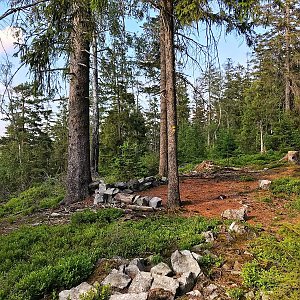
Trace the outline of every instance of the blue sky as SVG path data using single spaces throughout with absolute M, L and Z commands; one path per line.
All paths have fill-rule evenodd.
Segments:
M 247 53 L 250 53 L 252 51 L 246 45 L 242 37 L 240 37 L 233 33 L 228 35 L 221 33 L 218 46 L 219 59 L 221 66 L 225 62 L 227 58 L 231 58 L 235 63 L 245 64 L 247 60 Z M 10 26 L 10 19 L 5 19 L 0 22 L 0 64 L 8 58 L 13 62 L 14 68 L 19 68 L 19 62 L 17 58 L 13 58 L 12 55 L 15 52 L 13 44 L 14 40 L 13 34 L 13 30 Z M 13 81 L 13 85 L 16 85 L 27 80 L 26 71 L 24 68 L 22 71 L 17 74 Z M 0 0 L 0 15 L 4 12 L 6 7 L 5 4 L 6 1 Z M 0 120 L 0 137 L 4 132 L 5 123 Z M 3 85 L 2 87 L 0 83 L 0 95 L 3 90 Z M 0 118 L 1 120 L 1 113 Z

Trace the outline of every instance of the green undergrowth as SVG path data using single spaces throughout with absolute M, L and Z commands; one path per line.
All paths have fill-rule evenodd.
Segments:
M 37 211 L 37 210 L 42 209 L 52 208 L 56 207 L 59 203 L 64 198 L 65 192 L 63 185 L 57 180 L 53 179 L 50 179 L 42 183 L 34 186 L 22 192 L 16 197 L 12 198 L 7 202 L 3 204 L 0 204 L 0 218 L 4 217 L 9 215 L 11 217 L 14 215 L 27 215 Z
M 69 288 L 78 284 L 87 278 L 91 273 L 97 260 L 103 257 L 108 258 L 119 256 L 127 258 L 154 255 L 166 258 L 176 249 L 188 249 L 193 245 L 203 242 L 202 232 L 211 229 L 215 231 L 219 221 L 208 220 L 198 217 L 186 218 L 174 216 L 157 216 L 137 221 L 120 221 L 116 220 L 123 215 L 122 210 L 108 209 L 96 212 L 86 211 L 73 215 L 71 224 L 56 226 L 48 226 L 44 225 L 33 227 L 24 227 L 5 236 L 0 236 L 0 299 L 19 300 L 40 299 L 46 294 L 55 294 L 61 289 Z
M 300 300 L 300 240 L 300 223 L 294 225 L 284 225 L 279 233 L 280 237 L 276 237 L 266 234 L 255 241 L 252 246 L 253 247 L 254 259 L 253 261 L 245 265 L 242 273 L 245 287 L 252 288 L 257 291 L 258 295 L 260 291 L 271 292 L 271 299 L 275 300 L 279 299 Z
M 286 164 L 283 162 L 279 162 L 279 161 L 283 156 L 284 155 L 280 152 L 269 151 L 269 152 L 263 154 L 257 153 L 259 154 L 245 154 L 237 156 L 230 157 L 225 159 L 218 159 L 214 160 L 216 164 L 222 166 L 249 167 L 256 168 L 260 169 L 265 167 L 272 168 L 280 166 Z
M 296 178 L 286 177 L 282 178 L 280 178 L 273 181 L 272 182 L 271 187 L 271 191 L 274 196 L 277 197 L 289 200 L 291 200 L 291 201 L 288 205 L 289 207 L 298 211 L 300 211 L 300 179 Z

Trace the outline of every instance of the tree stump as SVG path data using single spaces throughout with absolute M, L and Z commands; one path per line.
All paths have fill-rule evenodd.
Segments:
M 299 151 L 288 151 L 288 153 L 280 160 L 284 160 L 291 163 L 295 164 L 299 164 Z

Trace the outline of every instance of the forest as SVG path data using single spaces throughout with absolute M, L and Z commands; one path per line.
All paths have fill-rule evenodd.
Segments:
M 214 0 L 2 0 L 3 6 L 0 10 L 0 28 L 12 27 L 15 39 L 14 56 L 21 63 L 17 67 L 9 55 L 2 55 L 0 62 L 0 111 L 7 128 L 0 140 L 0 299 L 63 299 L 58 292 L 70 288 L 95 275 L 98 258 L 154 256 L 153 264 L 168 260 L 174 250 L 190 249 L 204 240 L 201 232 L 212 230 L 214 236 L 222 236 L 221 229 L 231 224 L 221 219 L 215 199 L 224 199 L 228 209 L 236 208 L 239 203 L 251 207 L 248 218 L 240 220 L 246 237 L 235 233 L 230 245 L 225 240 L 215 256 L 213 243 L 209 241 L 201 260 L 206 278 L 218 286 L 216 275 L 228 262 L 226 247 L 233 251 L 241 243 L 254 251 L 251 258 L 234 257 L 242 266 L 236 280 L 225 277 L 226 289 L 215 299 L 300 299 L 300 247 L 299 225 L 300 196 L 299 162 L 291 164 L 282 158 L 290 151 L 298 151 L 300 147 L 300 6 L 297 0 Z M 141 196 L 162 197 L 163 211 L 137 212 L 135 218 L 125 222 L 128 210 L 118 207 L 91 207 L 93 183 L 111 186 L 136 180 L 146 184 L 149 177 L 167 184 L 141 192 Z M 233 35 L 251 48 L 245 63 L 229 58 L 221 64 L 218 42 L 225 35 Z M 104 285 L 83 299 L 119 299 Z M 202 298 L 184 298 L 178 291 L 169 298 L 148 295 L 148 299 L 213 299 L 203 285 Z M 54 214 L 62 214 L 62 210 L 70 214 L 59 223 L 51 223 Z M 270 179 L 270 187 L 257 189 L 257 180 Z M 192 203 L 198 196 L 203 200 L 196 210 Z M 109 262 L 101 272 L 114 268 Z M 24 80 L 14 86 L 17 77 Z M 211 200 L 211 208 L 204 203 Z M 293 267 L 288 261 L 293 258 Z

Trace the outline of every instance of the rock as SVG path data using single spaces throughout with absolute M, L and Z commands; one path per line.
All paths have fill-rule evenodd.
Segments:
M 203 251 L 204 248 L 205 250 L 205 244 L 203 243 L 204 244 L 199 244 L 192 247 L 191 250 L 195 252 L 199 252 Z
M 179 282 L 177 280 L 170 277 L 159 275 L 154 275 L 153 277 L 154 279 L 150 290 L 157 289 L 162 289 L 169 292 L 175 297 L 177 290 L 179 286 Z
M 59 300 L 70 300 L 68 299 L 76 300 L 80 300 L 80 296 L 84 296 L 83 295 L 91 290 L 95 290 L 96 291 L 94 287 L 86 282 L 84 282 L 82 283 L 76 287 L 73 288 L 69 290 L 65 290 L 60 292 L 59 295 Z
M 115 188 L 108 188 L 108 189 L 104 191 L 103 195 L 104 201 L 108 203 L 112 203 L 113 201 L 114 196 L 119 193 L 119 189 Z
M 96 193 L 94 197 L 94 205 L 98 205 L 100 203 L 104 203 L 105 201 L 103 195 L 103 194 Z
M 191 252 L 193 257 L 194 257 L 195 260 L 199 263 L 199 262 L 203 256 L 198 254 L 194 252 Z
M 157 275 L 168 276 L 172 274 L 172 271 L 170 267 L 166 264 L 162 262 L 156 265 L 157 266 L 152 267 L 150 271 L 152 275 L 155 274 Z
M 131 277 L 132 279 L 140 272 L 139 268 L 135 265 L 128 265 L 125 269 L 125 273 Z
M 62 215 L 63 214 L 53 212 L 53 213 L 50 214 L 50 217 L 61 217 Z
M 195 279 L 200 273 L 201 271 L 199 264 L 193 256 L 191 252 L 187 250 L 181 251 L 176 250 L 171 256 L 171 262 L 173 270 L 177 273 L 184 274 L 182 273 L 192 272 Z
M 145 178 L 144 181 L 144 182 L 148 183 L 146 182 L 153 182 L 157 179 L 153 176 L 149 176 Z
M 255 295 L 253 291 L 250 291 L 245 294 L 245 298 L 246 300 L 250 300 L 255 299 Z
M 144 261 L 142 258 L 134 258 L 134 259 L 130 261 L 129 266 L 132 265 L 133 265 L 137 266 L 140 271 L 144 271 L 145 270 L 145 266 Z
M 159 288 L 157 289 L 153 289 L 149 291 L 148 296 L 148 300 L 174 300 L 175 296 L 169 291 Z
M 128 204 L 132 204 L 133 202 L 133 200 L 134 196 L 130 194 L 124 193 L 119 193 L 114 196 L 114 200 L 120 202 Z
M 192 291 L 187 293 L 187 295 L 194 297 L 196 297 L 203 298 L 203 297 L 202 293 L 198 290 L 194 290 Z
M 228 209 L 222 212 L 221 216 L 226 219 L 239 220 L 243 221 L 246 220 L 247 214 L 247 208 L 248 207 L 244 206 L 238 209 Z
M 128 291 L 129 293 L 133 293 L 140 294 L 138 293 L 148 292 L 149 288 L 150 289 L 153 278 L 149 272 L 139 272 L 135 277 L 129 287 Z
M 161 177 L 160 182 L 163 184 L 167 184 L 168 182 L 168 178 L 166 177 Z
M 137 197 L 136 195 L 133 201 L 133 203 L 139 206 L 148 206 L 149 204 L 149 202 L 151 198 L 147 196 L 141 196 L 137 195 Z
M 123 193 L 129 194 L 133 194 L 133 191 L 130 189 L 126 189 L 122 191 L 124 192 Z
M 178 289 L 179 295 L 183 295 L 191 291 L 194 286 L 194 284 L 195 282 L 193 273 L 189 272 L 185 273 L 184 273 L 178 278 L 177 279 L 179 283 L 179 291 Z
M 247 231 L 246 232 L 246 227 L 244 225 L 240 224 L 237 222 L 233 222 L 229 227 L 229 232 L 232 232 L 238 235 L 242 235 L 246 233 Z
M 109 275 L 102 281 L 102 285 L 109 285 L 113 288 L 117 288 L 117 289 L 121 290 L 127 287 L 131 281 L 131 278 L 127 275 L 115 269 L 113 269 Z
M 132 190 L 133 191 L 137 191 L 139 189 L 139 185 L 140 185 L 139 181 L 135 179 L 130 180 L 127 184 L 128 184 L 128 188 Z
M 215 238 L 214 240 L 214 235 L 212 231 L 205 231 L 207 232 L 202 232 L 203 237 L 205 238 L 205 242 L 207 243 L 211 243 L 214 242 Z
M 124 190 L 128 188 L 128 184 L 125 182 L 117 182 L 114 184 L 115 188 L 117 188 L 121 190 Z
M 92 192 L 92 193 L 96 191 L 98 189 L 99 185 L 99 181 L 95 181 L 91 183 L 90 183 L 88 187 L 90 192 Z
M 151 188 L 153 185 L 153 183 L 151 182 L 147 182 L 143 183 L 140 187 L 140 191 L 141 191 Z
M 110 297 L 109 300 L 147 300 L 148 294 L 146 293 L 141 293 L 137 294 L 133 293 L 129 293 L 125 294 L 115 294 Z
M 149 202 L 149 206 L 153 208 L 157 208 L 162 206 L 162 199 L 158 197 L 153 197 Z
M 271 182 L 270 180 L 259 180 L 259 188 L 264 190 L 268 190 L 270 188 Z
M 206 298 L 204 299 L 213 300 L 219 298 L 218 286 L 217 286 L 213 284 L 209 284 L 208 286 L 203 289 L 204 293 L 206 296 Z

